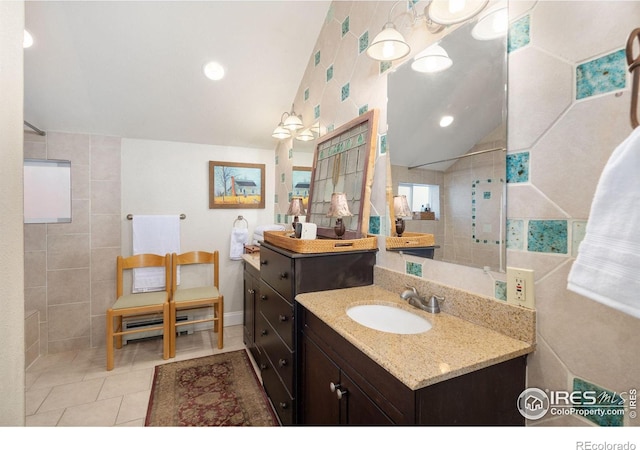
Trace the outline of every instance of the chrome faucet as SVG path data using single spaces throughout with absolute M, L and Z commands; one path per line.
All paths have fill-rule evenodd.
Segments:
M 419 295 L 415 287 L 409 287 L 407 290 L 403 291 L 400 295 L 401 298 L 407 300 L 409 304 L 427 312 L 435 314 L 440 312 L 440 308 L 439 303 L 444 301 L 444 297 L 439 297 L 433 294 L 428 301 L 424 298 Z

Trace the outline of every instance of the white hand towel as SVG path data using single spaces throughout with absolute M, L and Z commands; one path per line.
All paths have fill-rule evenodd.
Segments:
M 640 127 L 638 127 L 614 151 L 604 169 L 597 186 L 586 228 L 585 236 L 568 278 L 568 289 L 630 315 L 640 318 L 640 175 L 637 171 L 640 167 Z
M 249 242 L 249 238 L 248 229 L 244 228 L 240 228 L 234 227 L 232 229 L 230 247 L 230 260 L 238 260 L 242 259 L 242 255 L 244 252 L 244 245 Z
M 180 219 L 178 215 L 134 215 L 132 226 L 133 254 L 151 253 L 163 256 L 168 253 L 180 253 Z M 133 293 L 143 292 L 158 291 L 165 289 L 165 268 L 153 268 L 133 269 Z

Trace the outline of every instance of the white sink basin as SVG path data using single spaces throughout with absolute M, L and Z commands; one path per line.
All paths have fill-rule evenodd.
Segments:
M 364 326 L 380 331 L 399 334 L 416 334 L 425 332 L 430 330 L 432 326 L 430 322 L 417 314 L 392 306 L 375 304 L 353 306 L 347 309 L 347 314 L 350 318 Z

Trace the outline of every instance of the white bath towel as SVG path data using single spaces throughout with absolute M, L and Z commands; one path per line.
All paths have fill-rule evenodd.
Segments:
M 579 248 L 578 254 L 568 277 L 568 289 L 630 315 L 640 318 L 640 175 L 637 171 L 640 167 L 640 127 L 638 127 L 613 152 L 603 171 L 597 186 L 586 228 L 585 236 Z
M 259 245 L 259 242 L 264 240 L 264 231 L 285 231 L 285 226 L 282 224 L 272 224 L 268 225 L 261 225 L 257 226 L 255 230 L 254 230 L 252 242 L 255 245 Z
M 247 228 L 232 227 L 230 246 L 230 260 L 238 260 L 242 259 L 242 255 L 244 252 L 244 245 L 249 243 L 249 236 Z
M 180 253 L 180 217 L 176 215 L 133 215 L 132 229 L 133 254 L 151 253 L 163 256 L 168 253 Z M 133 293 L 165 290 L 165 272 L 163 268 L 149 268 L 133 269 Z

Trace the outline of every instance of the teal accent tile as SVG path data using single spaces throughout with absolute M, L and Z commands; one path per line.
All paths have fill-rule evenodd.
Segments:
M 379 151 L 381 155 L 386 154 L 388 150 L 387 135 L 388 134 L 384 134 L 380 136 L 380 138 Z
M 527 45 L 530 43 L 530 16 L 526 15 L 510 25 L 508 33 L 508 43 L 507 45 L 509 53 Z
M 410 275 L 414 275 L 420 277 L 422 277 L 422 264 L 406 261 L 405 272 L 406 274 Z
M 343 101 L 347 99 L 349 97 L 350 93 L 350 84 L 348 83 L 341 87 L 341 100 Z
M 507 297 L 506 299 L 507 293 L 507 283 L 503 281 L 500 281 L 496 280 L 495 282 L 494 295 L 497 300 L 505 301 L 506 303 Z
M 314 57 L 314 62 L 315 66 L 319 65 L 321 58 L 321 53 L 319 49 L 315 54 Z
M 600 426 L 623 426 L 625 402 L 624 398 L 620 394 L 608 390 L 586 381 L 579 378 L 573 378 L 573 392 L 583 392 L 581 398 L 582 404 L 579 399 L 576 409 L 581 411 L 579 414 L 594 423 Z M 590 404 L 594 397 L 596 405 Z M 590 393 L 585 396 L 585 392 Z M 574 397 L 579 397 L 575 393 Z
M 507 231 L 507 241 L 506 245 L 507 249 L 522 250 L 524 249 L 524 221 L 516 219 L 507 219 L 507 223 L 506 227 Z
M 342 23 L 341 28 L 341 36 L 343 37 L 349 32 L 350 26 L 349 21 L 349 17 L 348 15 Z
M 585 237 L 587 221 L 574 221 L 572 224 L 571 254 L 571 255 L 576 258 L 579 248 L 580 244 Z
M 276 217 L 276 223 L 280 223 L 284 222 L 282 220 L 282 216 L 279 212 Z
M 284 184 L 285 180 L 285 173 L 281 173 L 281 177 L 279 178 L 281 178 L 281 182 L 283 182 Z
M 306 88 L 304 91 L 304 101 L 307 101 L 309 98 L 309 88 Z
M 555 253 L 566 254 L 568 245 L 567 228 L 567 220 L 530 220 L 528 226 L 528 240 L 527 249 L 532 252 Z
M 274 197 L 274 201 L 277 205 L 278 201 L 278 194 L 275 194 Z
M 392 62 L 390 61 L 380 61 L 379 66 L 379 73 L 381 74 L 383 73 L 392 67 Z
M 314 119 L 319 119 L 320 115 L 320 105 L 316 105 L 314 108 Z
M 327 132 L 329 133 L 334 131 L 335 127 L 335 125 L 333 124 L 329 124 L 327 127 Z
M 369 233 L 377 235 L 380 235 L 380 225 L 381 221 L 379 216 L 370 216 L 369 221 Z
M 519 152 L 521 153 L 508 154 L 506 158 L 506 163 L 507 183 L 515 183 L 528 182 L 529 178 L 529 163 L 530 157 L 529 152 Z
M 290 148 L 289 150 L 288 159 L 292 159 L 293 157 L 293 148 Z
M 279 155 L 276 154 L 275 159 L 275 164 L 278 165 L 279 163 Z
M 483 192 L 483 199 L 491 199 L 491 193 L 492 192 L 487 191 Z
M 333 77 L 334 69 L 332 64 L 326 71 L 326 81 L 329 82 Z
M 623 49 L 577 66 L 576 71 L 576 99 L 580 99 L 617 90 L 624 89 L 626 85 L 626 57 L 625 50 Z
M 360 107 L 359 110 L 358 114 L 361 115 L 367 112 L 368 110 L 368 104 Z
M 293 192 L 288 192 L 288 202 L 290 203 L 293 196 Z
M 359 54 L 365 52 L 369 45 L 369 38 L 368 31 L 365 31 L 359 38 Z

